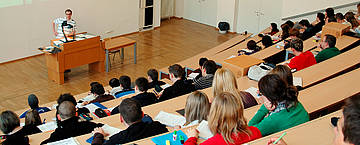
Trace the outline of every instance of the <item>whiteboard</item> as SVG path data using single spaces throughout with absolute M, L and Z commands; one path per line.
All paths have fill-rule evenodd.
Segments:
M 357 3 L 360 2 L 359 0 L 283 0 L 283 5 L 282 18 L 285 18 L 297 15 L 315 11 L 326 9 L 326 8 L 331 7 L 339 6 L 353 3 Z M 356 6 L 353 8 L 356 9 Z

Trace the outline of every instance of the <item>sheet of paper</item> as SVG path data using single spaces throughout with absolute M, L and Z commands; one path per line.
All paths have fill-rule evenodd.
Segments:
M 199 137 L 205 139 L 211 138 L 213 135 L 210 130 L 208 126 L 208 122 L 203 120 L 196 129 L 199 131 Z
M 57 125 L 55 121 L 50 121 L 52 122 L 48 122 L 44 124 L 36 126 L 43 132 L 47 132 L 48 131 L 55 130 L 57 127 Z
M 57 46 L 63 43 L 64 42 L 58 41 L 53 41 L 53 43 Z
M 92 38 L 97 36 L 86 34 L 84 37 L 87 39 Z
M 25 126 L 25 123 L 20 123 L 21 128 L 22 127 Z
M 186 123 L 186 121 L 185 117 L 178 115 L 173 114 L 162 111 L 160 111 L 158 115 L 154 118 L 155 121 L 159 121 L 159 122 L 168 126 L 173 127 L 177 125 L 181 126 L 182 125 Z
M 201 73 L 193 73 L 195 72 L 191 73 L 188 75 L 188 79 L 196 79 L 194 78 L 200 74 Z
M 166 84 L 165 84 L 160 87 L 163 89 L 165 89 L 171 86 L 172 85 Z
M 230 59 L 236 57 L 236 55 L 232 55 L 229 57 L 225 59 Z
M 258 98 L 261 96 L 258 96 L 258 89 L 254 87 L 251 87 L 245 90 L 243 91 L 250 93 L 254 98 Z
M 80 34 L 76 35 L 76 37 L 80 38 L 78 37 L 83 38 L 86 36 L 84 34 Z
M 88 109 L 89 109 L 90 112 L 95 112 L 96 109 L 101 108 L 93 104 L 89 104 L 84 106 L 84 107 Z
M 66 139 L 50 143 L 46 144 L 49 145 L 80 145 L 80 143 L 79 143 L 74 139 L 76 138 L 71 138 L 73 137 Z
M 102 130 L 103 129 L 105 133 L 109 134 L 106 139 L 107 139 L 115 134 L 119 133 L 119 132 L 123 130 L 107 125 L 108 124 L 106 124 L 102 126 Z
M 294 86 L 301 86 L 302 88 L 303 81 L 302 83 L 302 78 L 298 77 L 293 77 L 293 82 Z

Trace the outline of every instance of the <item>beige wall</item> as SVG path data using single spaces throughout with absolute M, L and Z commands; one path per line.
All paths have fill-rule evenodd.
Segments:
M 0 63 L 34 55 L 41 53 L 36 49 L 49 44 L 49 40 L 54 38 L 52 31 L 51 22 L 58 17 L 64 17 L 64 10 L 70 7 L 73 11 L 73 19 L 75 19 L 77 23 L 78 32 L 86 31 L 98 35 L 102 35 L 108 31 L 114 31 L 106 36 L 114 36 L 139 31 L 139 0 L 56 0 L 33 0 L 32 4 L 0 8 L 0 33 Z M 160 0 L 155 0 L 154 15 L 155 15 L 154 26 L 160 26 Z

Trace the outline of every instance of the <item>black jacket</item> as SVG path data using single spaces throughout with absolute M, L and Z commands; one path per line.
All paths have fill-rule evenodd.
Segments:
M 132 99 L 133 99 L 137 101 L 141 104 L 141 107 L 153 104 L 157 102 L 157 99 L 154 93 L 152 93 L 144 92 L 132 97 Z
M 165 85 L 166 83 L 162 81 L 153 81 L 148 84 L 149 89 L 154 88 L 156 85 L 159 86 Z
M 65 139 L 72 137 L 79 136 L 84 134 L 91 133 L 94 129 L 94 128 L 103 126 L 103 124 L 98 124 L 93 122 L 85 121 L 79 121 L 79 117 L 73 117 L 63 121 L 59 122 L 58 125 L 58 126 L 48 139 L 44 140 L 41 144 L 45 144 L 48 143 Z
M 5 135 L 6 137 L 6 139 L 3 143 L 2 141 L 2 145 L 29 145 L 29 138 L 26 136 L 29 135 L 37 133 L 40 133 L 41 131 L 40 129 L 33 125 L 27 125 L 23 127 L 21 127 L 23 128 L 13 134 L 9 135 Z
M 130 125 L 127 129 L 120 132 L 110 137 L 109 140 L 104 143 L 104 137 L 101 133 L 96 133 L 94 136 L 94 140 L 92 141 L 92 145 L 103 145 L 101 144 L 108 145 L 123 144 L 137 140 L 156 135 L 163 133 L 168 132 L 166 126 L 156 121 L 154 122 L 148 123 L 144 123 L 143 121 Z
M 162 101 L 170 99 L 186 94 L 190 93 L 193 89 L 194 88 L 187 80 L 181 79 L 179 80 L 178 80 L 171 86 L 165 89 L 164 90 L 162 94 L 159 99 L 159 101 Z

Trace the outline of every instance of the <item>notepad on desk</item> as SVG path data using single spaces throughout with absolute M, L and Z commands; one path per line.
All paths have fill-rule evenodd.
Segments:
M 301 77 L 293 77 L 293 85 L 296 86 L 302 86 L 300 87 L 304 86 L 301 84 L 303 84 L 302 79 Z
M 160 111 L 158 115 L 154 118 L 155 121 L 159 121 L 161 123 L 171 127 L 175 127 L 177 125 L 181 126 L 185 124 L 186 122 L 186 118 L 182 116 L 169 113 L 162 111 Z
M 188 79 L 195 79 L 196 77 L 197 76 L 201 73 L 195 73 L 193 72 L 188 75 Z
M 36 126 L 43 132 L 45 132 L 49 131 L 54 130 L 58 127 L 55 121 L 50 121 L 52 122 L 48 122 L 44 124 Z
M 78 143 L 77 140 L 72 137 L 67 139 L 66 139 L 50 143 L 47 143 L 47 145 L 80 145 L 79 141 Z
M 160 87 L 163 89 L 165 89 L 171 86 L 172 85 L 166 84 L 165 84 Z
M 203 139 L 207 139 L 213 137 L 213 135 L 210 130 L 208 126 L 208 122 L 204 120 L 203 120 L 196 129 L 199 131 L 199 137 Z

